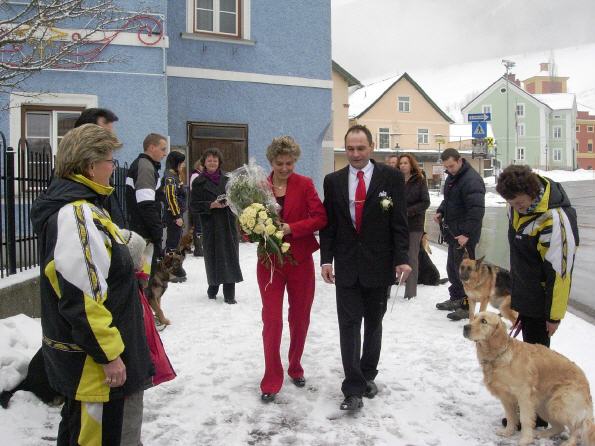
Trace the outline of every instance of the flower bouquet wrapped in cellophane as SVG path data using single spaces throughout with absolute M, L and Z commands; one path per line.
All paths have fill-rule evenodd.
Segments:
M 229 180 L 226 186 L 227 201 L 232 211 L 238 217 L 242 233 L 245 239 L 251 242 L 258 242 L 257 254 L 259 258 L 266 266 L 271 266 L 274 258 L 281 266 L 290 256 L 290 244 L 283 241 L 283 232 L 280 227 L 279 208 L 264 170 L 251 159 L 249 163 L 229 173 Z

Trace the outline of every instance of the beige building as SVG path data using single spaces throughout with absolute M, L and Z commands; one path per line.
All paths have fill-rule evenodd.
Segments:
M 382 162 L 390 153 L 412 153 L 423 163 L 435 164 L 449 137 L 449 127 L 454 121 L 439 108 L 436 104 L 408 74 L 404 74 L 398 77 L 394 77 L 360 88 L 349 96 L 349 125 L 358 124 L 366 125 L 372 133 L 376 147 L 374 158 Z M 344 153 L 335 148 L 335 170 L 344 167 L 347 163 Z

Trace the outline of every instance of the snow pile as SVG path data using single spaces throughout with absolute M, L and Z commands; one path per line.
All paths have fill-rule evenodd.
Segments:
M 171 284 L 163 299 L 164 310 L 173 323 L 161 335 L 179 377 L 146 392 L 143 432 L 143 444 L 154 446 L 225 445 L 425 445 L 468 446 L 505 444 L 495 433 L 503 413 L 500 403 L 484 389 L 473 343 L 461 337 L 464 323 L 446 320 L 446 312 L 435 310 L 435 303 L 447 298 L 447 287 L 419 287 L 417 298 L 407 302 L 397 297 L 393 313 L 387 312 L 384 321 L 383 349 L 377 382 L 380 392 L 376 398 L 364 401 L 365 407 L 355 415 L 338 410 L 342 397 L 340 387 L 343 376 L 340 356 L 334 287 L 323 283 L 316 267 L 317 289 L 312 314 L 310 331 L 303 359 L 307 382 L 305 388 L 299 390 L 287 379 L 275 403 L 265 405 L 260 400 L 259 384 L 263 370 L 260 311 L 261 306 L 255 274 L 256 246 L 243 244 L 240 249 L 245 281 L 237 286 L 238 305 L 225 305 L 220 296 L 215 302 L 207 299 L 203 259 L 189 257 L 185 264 L 189 279 L 184 284 Z M 40 403 L 30 394 L 18 392 L 7 411 L 1 411 L 0 435 L 5 444 L 45 446 L 55 444 L 59 412 Z M 595 381 L 595 356 L 588 354 L 595 327 L 569 314 L 554 337 L 552 346 L 582 367 L 591 383 Z M 0 360 L 3 365 L 18 349 L 31 355 L 37 347 L 29 345 L 31 339 L 39 340 L 38 322 L 21 317 L 2 321 Z M 445 251 L 435 246 L 433 258 L 444 276 Z M 287 365 L 288 331 L 286 324 L 281 354 Z M 1 374 L 18 372 L 17 367 L 4 366 Z M 557 442 L 542 440 L 540 446 L 553 446 Z

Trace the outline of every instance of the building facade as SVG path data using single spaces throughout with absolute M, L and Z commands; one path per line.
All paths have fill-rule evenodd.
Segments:
M 15 148 L 21 139 L 36 147 L 50 147 L 54 153 L 61 136 L 71 127 L 82 109 L 89 107 L 105 107 L 115 112 L 120 119 L 114 130 L 125 145 L 115 156 L 121 161 L 132 161 L 142 149 L 142 140 L 150 132 L 162 133 L 169 138 L 171 147 L 188 152 L 189 165 L 208 147 L 218 147 L 223 151 L 226 161 L 223 169 L 230 170 L 253 158 L 268 169 L 265 151 L 273 136 L 292 135 L 302 147 L 302 156 L 297 168 L 320 184 L 321 170 L 319 162 L 324 135 L 330 127 L 332 90 L 331 65 L 330 0 L 307 0 L 298 4 L 268 0 L 213 0 L 207 3 L 196 0 L 153 0 L 142 3 L 151 13 L 138 13 L 154 30 L 149 40 L 142 20 L 132 23 L 105 47 L 101 55 L 108 63 L 73 69 L 58 68 L 47 70 L 33 76 L 3 99 L 10 102 L 9 112 L 0 116 L 0 130 L 9 136 L 10 144 Z M 121 1 L 118 6 L 133 12 L 138 2 Z
M 590 111 L 584 110 L 579 110 L 577 113 L 576 129 L 576 141 L 577 163 L 578 168 L 585 169 L 595 169 L 595 153 L 593 149 L 595 142 L 595 113 L 592 115 Z

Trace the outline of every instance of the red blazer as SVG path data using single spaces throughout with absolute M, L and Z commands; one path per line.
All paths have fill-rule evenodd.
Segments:
M 311 178 L 294 173 L 288 177 L 284 206 L 281 212 L 283 222 L 289 224 L 291 230 L 291 234 L 283 239 L 291 244 L 290 253 L 299 264 L 319 248 L 319 244 L 313 234 L 327 225 L 326 211 L 318 195 Z M 272 172 L 269 177 L 269 181 L 272 182 Z

